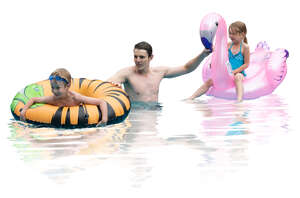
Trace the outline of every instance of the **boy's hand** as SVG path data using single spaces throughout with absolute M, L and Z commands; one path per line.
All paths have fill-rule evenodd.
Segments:
M 107 121 L 103 120 L 102 120 L 95 126 L 98 127 L 103 127 L 107 125 Z
M 22 109 L 20 113 L 20 120 L 25 122 L 26 121 L 25 114 L 27 112 Z

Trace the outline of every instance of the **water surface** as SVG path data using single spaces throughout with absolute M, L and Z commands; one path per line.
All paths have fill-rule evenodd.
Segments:
M 218 99 L 210 97 L 206 97 L 193 101 L 178 101 L 166 104 L 152 104 L 134 103 L 127 119 L 122 123 L 101 128 L 67 129 L 41 128 L 36 127 L 12 120 L 9 122 L 10 132 L 9 139 L 13 148 L 21 160 L 30 168 L 48 178 L 53 182 L 60 185 L 64 184 L 84 182 L 88 185 L 95 185 L 95 183 L 107 186 L 125 186 L 132 189 L 157 188 L 161 185 L 172 184 L 171 186 L 194 186 L 201 181 L 221 180 L 248 169 L 253 151 L 270 143 L 274 137 L 288 136 L 294 130 L 290 125 L 289 105 L 284 99 L 276 95 L 270 95 L 256 100 L 246 101 L 240 104 L 236 104 L 232 101 Z M 168 191 L 167 187 L 163 188 Z

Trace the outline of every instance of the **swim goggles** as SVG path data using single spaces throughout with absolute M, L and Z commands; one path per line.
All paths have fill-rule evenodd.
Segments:
M 50 80 L 56 79 L 54 80 L 58 81 L 62 81 L 66 83 L 67 85 L 68 83 L 68 81 L 66 79 L 62 78 L 59 76 L 50 76 L 49 79 Z

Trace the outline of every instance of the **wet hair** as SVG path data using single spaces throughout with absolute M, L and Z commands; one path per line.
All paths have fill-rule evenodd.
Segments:
M 64 82 L 66 86 L 70 86 L 71 80 L 72 79 L 71 75 L 68 70 L 67 70 L 64 68 L 60 68 L 56 69 L 56 70 L 52 72 L 50 76 L 58 76 L 64 79 L 69 83 L 67 85 L 66 82 L 62 81 Z
M 148 43 L 144 41 L 140 42 L 136 44 L 135 43 L 134 49 L 141 49 L 146 50 L 149 57 L 152 56 L 152 46 Z
M 240 33 L 244 33 L 245 35 L 244 42 L 247 43 L 248 43 L 247 36 L 246 38 L 247 30 L 245 23 L 244 23 L 240 21 L 237 21 L 233 23 L 229 26 L 229 30 L 230 28 L 233 32 Z

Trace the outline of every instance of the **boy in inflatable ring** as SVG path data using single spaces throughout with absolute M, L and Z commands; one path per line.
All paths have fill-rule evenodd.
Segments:
M 20 119 L 25 122 L 26 118 L 25 117 L 27 109 L 31 106 L 36 103 L 45 103 L 60 107 L 65 106 L 76 106 L 82 104 L 99 105 L 102 113 L 102 120 L 96 126 L 105 126 L 107 122 L 108 118 L 108 114 L 107 105 L 105 101 L 101 99 L 84 96 L 76 92 L 69 90 L 71 83 L 71 74 L 67 70 L 63 68 L 59 68 L 52 72 L 49 78 L 51 84 L 51 88 L 53 95 L 49 96 L 37 97 L 31 98 L 26 104 L 20 113 Z

